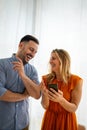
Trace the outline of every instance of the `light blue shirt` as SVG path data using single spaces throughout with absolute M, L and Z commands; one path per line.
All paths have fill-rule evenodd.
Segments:
M 26 127 L 29 123 L 29 112 L 28 114 L 29 108 L 29 99 L 27 99 L 22 101 L 16 102 L 10 102 L 0 101 L 0 130 L 21 130 Z M 10 58 L 8 58 L 0 59 L 0 96 L 1 96 L 8 90 L 12 91 L 13 92 L 23 93 L 25 89 L 24 85 L 22 81 L 17 72 L 13 70 L 13 66 L 12 62 L 15 61 L 17 61 L 16 57 L 14 55 Z M 26 75 L 31 79 L 37 81 L 35 82 L 39 83 L 38 79 L 38 75 L 36 70 L 34 66 L 33 66 L 28 63 L 24 67 Z

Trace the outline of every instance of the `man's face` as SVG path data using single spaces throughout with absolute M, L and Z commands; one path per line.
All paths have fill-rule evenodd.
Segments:
M 25 64 L 29 62 L 35 55 L 37 53 L 38 47 L 38 43 L 37 45 L 34 41 L 30 40 L 32 41 L 26 42 L 27 43 L 21 42 L 19 45 L 18 56 L 23 62 L 23 64 Z

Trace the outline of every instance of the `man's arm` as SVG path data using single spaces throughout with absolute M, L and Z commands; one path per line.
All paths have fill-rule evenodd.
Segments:
M 30 96 L 34 97 L 36 99 L 40 98 L 40 85 L 38 85 L 28 77 L 25 75 L 24 68 L 22 61 L 18 58 L 19 61 L 17 61 L 13 62 L 13 66 L 14 64 L 13 68 L 16 72 L 17 71 L 22 80 L 24 84 L 26 89 Z
M 23 94 L 18 93 L 14 93 L 8 90 L 1 96 L 0 97 L 0 101 L 13 102 L 21 101 L 29 97 L 29 95 L 26 90 Z
M 38 85 L 35 83 L 30 79 L 29 80 L 29 76 L 28 78 L 24 73 L 22 75 L 21 73 L 21 78 L 30 96 L 34 97 L 36 99 L 40 98 L 40 85 Z

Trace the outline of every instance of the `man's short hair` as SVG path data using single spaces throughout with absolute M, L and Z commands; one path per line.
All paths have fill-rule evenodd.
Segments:
M 31 40 L 38 44 L 39 44 L 39 42 L 37 38 L 31 35 L 26 35 L 23 37 L 22 38 L 20 41 L 21 42 L 29 42 Z

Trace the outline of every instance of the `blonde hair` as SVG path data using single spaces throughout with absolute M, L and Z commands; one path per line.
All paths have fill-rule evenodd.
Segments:
M 60 68 L 59 73 L 60 71 L 60 75 L 62 78 L 63 82 L 67 83 L 70 76 L 70 67 L 71 59 L 69 54 L 66 50 L 62 49 L 55 49 L 51 52 L 54 53 L 55 53 L 58 58 L 60 62 Z M 46 77 L 48 77 L 48 81 L 52 80 L 51 81 L 56 77 L 56 76 L 54 72 L 49 72 L 51 73 L 47 75 L 49 76 Z

